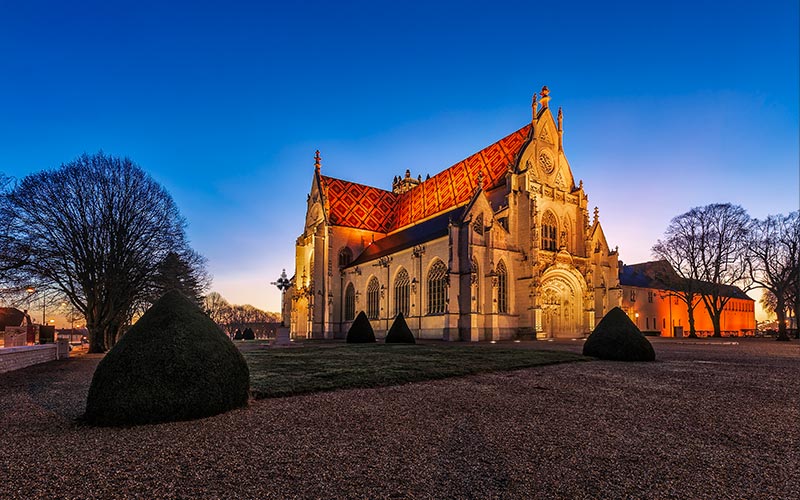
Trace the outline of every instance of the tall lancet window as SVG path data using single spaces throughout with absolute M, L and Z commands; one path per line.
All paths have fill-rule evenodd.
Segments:
M 353 284 L 349 283 L 346 289 L 345 294 L 345 306 L 344 319 L 347 321 L 353 320 L 355 317 L 355 292 Z
M 551 211 L 546 211 L 542 218 L 541 234 L 542 240 L 541 246 L 543 250 L 552 251 L 557 251 L 558 231 L 558 225 L 555 217 Z
M 441 260 L 437 260 L 430 268 L 427 281 L 428 293 L 427 301 L 428 307 L 428 314 L 443 314 L 446 310 L 446 291 L 447 267 Z
M 479 313 L 481 310 L 481 304 L 482 296 L 481 298 L 480 276 L 479 267 L 476 259 L 473 256 L 471 263 L 471 281 L 475 288 L 474 289 L 475 298 L 474 311 Z
M 401 313 L 406 317 L 409 315 L 410 305 L 410 292 L 409 294 L 410 282 L 408 272 L 404 269 L 402 269 L 397 275 L 394 286 L 394 314 L 395 316 Z
M 497 264 L 496 274 L 497 272 L 498 296 L 498 313 L 508 313 L 507 282 L 508 284 L 507 274 L 507 270 L 502 260 Z
M 367 289 L 367 315 L 369 319 L 378 319 L 379 315 L 380 286 L 377 277 L 372 277 L 369 282 Z

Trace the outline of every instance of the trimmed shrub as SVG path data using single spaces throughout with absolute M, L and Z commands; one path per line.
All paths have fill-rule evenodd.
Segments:
M 96 368 L 89 391 L 84 418 L 88 423 L 105 426 L 131 425 L 186 420 L 210 416 L 247 405 L 249 394 L 249 369 L 241 353 L 217 325 L 192 302 L 179 292 L 172 290 L 160 298 L 128 331 L 103 359 Z
M 245 329 L 243 334 L 242 335 L 242 339 L 245 340 L 255 340 L 255 338 L 254 331 L 250 328 L 249 327 Z
M 376 342 L 374 332 L 368 319 L 365 313 L 362 310 L 357 316 L 348 331 L 346 339 L 346 343 L 372 343 Z
M 243 340 L 243 334 L 240 329 L 237 328 L 234 333 L 233 340 Z
M 585 342 L 583 349 L 584 355 L 607 360 L 626 361 L 655 361 L 655 353 L 651 344 L 642 334 L 638 328 L 619 307 L 615 307 L 605 315 Z
M 407 325 L 407 324 L 402 313 L 399 313 L 393 322 L 393 323 L 389 330 L 385 339 L 385 343 L 398 343 L 415 344 L 415 339 L 413 334 Z

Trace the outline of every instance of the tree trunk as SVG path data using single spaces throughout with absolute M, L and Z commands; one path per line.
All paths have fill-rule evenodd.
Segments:
M 789 341 L 790 339 L 787 332 L 786 317 L 786 306 L 785 301 L 780 295 L 776 295 L 777 299 L 776 310 L 775 310 L 777 319 L 778 327 L 778 336 L 776 340 L 781 341 Z
M 694 308 L 689 307 L 688 310 L 689 333 L 689 338 L 698 338 L 696 332 L 695 327 Z
M 718 338 L 722 338 L 721 331 L 721 311 L 711 315 L 712 323 L 714 331 L 713 337 Z
M 89 336 L 89 353 L 102 353 L 106 352 L 106 345 L 104 341 L 103 330 L 94 325 L 87 323 L 87 328 Z
M 93 307 L 88 307 L 86 313 L 86 325 L 89 336 L 89 353 L 105 353 L 107 349 L 104 336 L 104 329 L 99 323 L 97 316 Z
M 116 344 L 121 330 L 121 323 L 118 321 L 111 321 L 105 330 L 105 335 L 106 345 L 109 349 L 113 348 Z

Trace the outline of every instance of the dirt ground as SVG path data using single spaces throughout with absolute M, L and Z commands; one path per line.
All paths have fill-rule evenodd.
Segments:
M 573 363 L 384 388 L 346 391 L 255 401 L 247 408 L 203 420 L 117 429 L 84 427 L 77 424 L 99 355 L 83 355 L 0 375 L 0 498 L 689 498 L 800 498 L 800 344 L 761 339 L 685 340 L 653 339 L 657 363 Z M 581 350 L 580 341 L 516 343 L 521 348 Z

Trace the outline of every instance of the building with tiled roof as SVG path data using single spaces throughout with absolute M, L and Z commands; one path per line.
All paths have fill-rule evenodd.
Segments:
M 681 282 L 677 274 L 667 261 L 660 260 L 629 265 L 619 265 L 619 283 L 622 290 L 622 308 L 641 330 L 653 335 L 666 336 L 689 336 L 688 306 L 674 284 Z M 755 313 L 755 301 L 738 287 L 728 285 L 721 288 L 721 295 L 727 300 L 720 319 L 721 333 L 726 336 L 741 336 L 754 334 L 756 326 Z M 711 317 L 698 294 L 694 306 L 695 332 L 700 336 L 708 336 L 713 334 L 713 325 Z M 694 290 L 701 290 L 712 284 L 694 280 Z
M 303 232 L 297 240 L 295 272 L 290 290 L 285 294 L 284 314 L 289 317 L 294 338 L 331 338 L 344 336 L 358 311 L 365 311 L 379 337 L 386 332 L 400 311 L 417 337 L 453 340 L 490 340 L 523 337 L 579 337 L 593 330 L 596 321 L 621 300 L 617 271 L 617 251 L 609 248 L 595 209 L 591 220 L 583 182 L 576 183 L 563 149 L 563 116 L 560 109 L 555 117 L 549 105 L 549 90 L 545 87 L 534 97 L 531 120 L 519 129 L 431 177 L 394 176 L 389 190 L 323 175 L 318 151 Z

